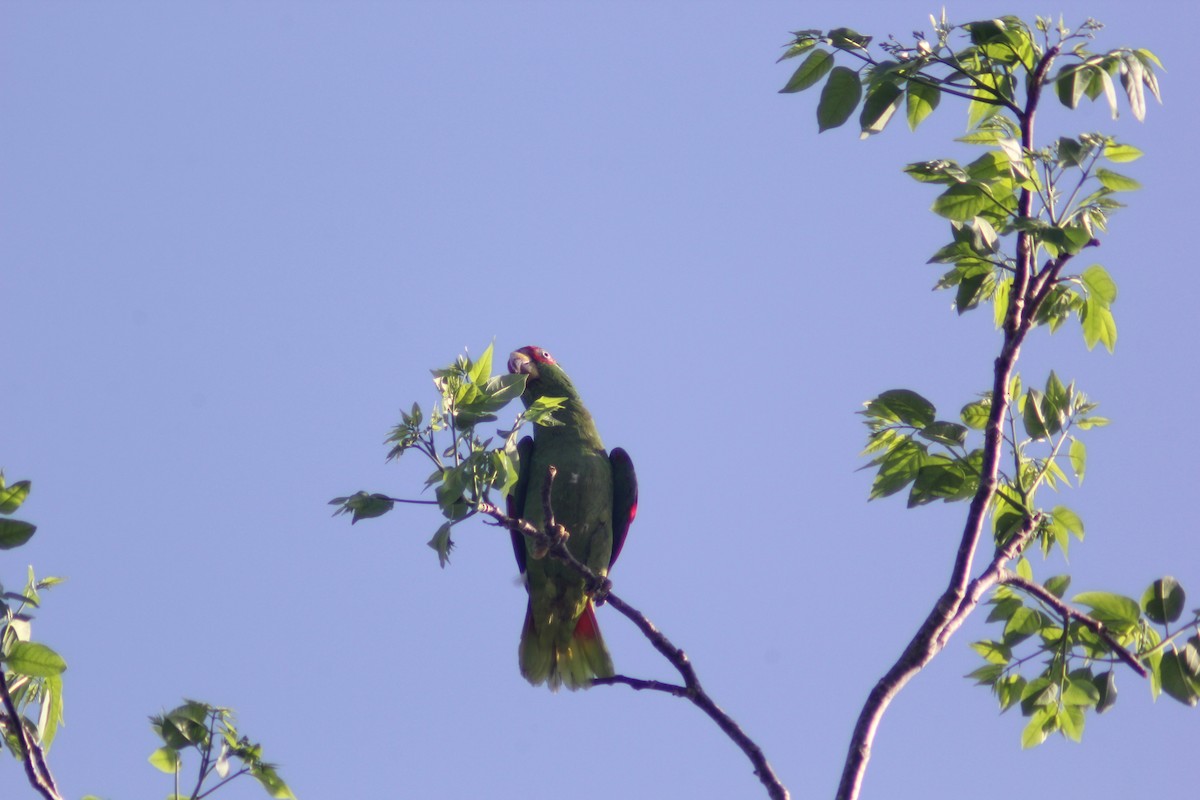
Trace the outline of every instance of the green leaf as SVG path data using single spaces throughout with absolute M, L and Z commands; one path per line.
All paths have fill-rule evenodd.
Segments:
M 493 344 L 489 344 L 481 355 L 473 364 L 467 376 L 471 382 L 478 385 L 484 384 L 491 375 L 491 370 L 493 358 Z
M 14 549 L 24 544 L 32 537 L 36 530 L 36 525 L 22 521 L 10 519 L 0 519 L 0 550 Z
M 926 456 L 924 447 L 907 439 L 904 443 L 895 447 L 883 457 L 869 496 L 869 500 L 877 499 L 891 495 L 899 491 L 915 479 Z
M 994 687 L 999 703 L 1002 712 L 1006 711 L 1019 701 L 1020 697 L 1026 686 L 1026 681 L 1021 675 L 1013 673 L 995 682 Z
M 780 93 L 795 93 L 811 87 L 821 80 L 833 67 L 835 58 L 832 53 L 822 50 L 816 50 L 805 59 L 795 71 Z
M 1042 744 L 1047 737 L 1048 733 L 1057 728 L 1056 715 L 1057 708 L 1049 706 L 1039 707 L 1034 713 L 1023 731 L 1021 739 L 1021 745 L 1023 749 L 1028 749 Z
M 1045 618 L 1036 610 L 1023 606 L 1015 611 L 1005 626 L 1003 636 L 1004 642 L 1010 646 L 1016 644 L 1041 630 L 1045 623 Z
M 170 747 L 162 747 L 155 750 L 149 757 L 149 763 L 162 772 L 169 774 L 174 774 L 179 768 L 181 764 L 181 758 L 178 750 Z
M 1112 313 L 1102 301 L 1089 296 L 1084 303 L 1081 319 L 1085 342 L 1090 351 L 1096 344 L 1102 342 L 1111 354 L 1114 350 L 1117 337 L 1117 330 Z
M 859 119 L 861 130 L 864 138 L 868 136 L 882 131 L 904 99 L 904 92 L 900 85 L 890 80 L 883 80 L 873 85 L 867 93 Z
M 936 214 L 955 221 L 965 221 L 973 218 L 989 208 L 995 208 L 995 202 L 983 190 L 979 185 L 972 183 L 959 183 L 951 186 L 936 198 L 931 208 Z
M 1116 97 L 1115 87 L 1109 74 L 1104 68 L 1097 68 L 1095 71 L 1095 76 L 1098 80 L 1100 85 L 1100 89 L 1103 93 L 1109 106 L 1111 115 L 1114 120 L 1118 117 L 1118 109 Z
M 1131 52 L 1122 59 L 1122 68 L 1120 72 L 1120 78 L 1124 89 L 1125 89 L 1131 112 L 1138 121 L 1144 121 L 1146 109 L 1144 88 L 1145 84 L 1145 70 L 1142 64 Z
M 20 641 L 14 643 L 3 661 L 7 669 L 17 674 L 32 677 L 46 677 L 55 676 L 66 670 L 66 664 L 62 657 L 45 645 L 32 642 Z
M 968 275 L 964 275 L 959 284 L 955 300 L 955 307 L 959 315 L 977 307 L 984 286 L 990 276 L 990 268 L 986 268 Z
M 63 718 L 63 683 L 60 674 L 42 678 L 42 698 L 38 724 L 39 736 L 44 747 L 48 749 L 54 740 L 59 724 Z
M 1106 592 L 1086 592 L 1075 596 L 1073 602 L 1086 606 L 1090 609 L 1091 616 L 1120 633 L 1131 631 L 1138 625 L 1141 615 L 1140 608 L 1137 602 L 1128 597 Z
M 1027 716 L 1033 714 L 1038 708 L 1051 704 L 1058 704 L 1058 685 L 1043 675 L 1028 682 L 1021 694 L 1022 713 Z
M 454 545 L 450 535 L 452 523 L 446 522 L 441 525 L 431 540 L 428 542 L 428 546 L 435 550 L 438 555 L 440 565 L 443 569 L 449 561 L 449 555 Z
M 910 129 L 915 131 L 919 124 L 935 110 L 940 102 L 941 92 L 936 86 L 915 80 L 909 80 L 907 87 L 906 100 L 907 119 Z
M 779 58 L 776 63 L 799 56 L 806 52 L 816 45 L 817 40 L 813 38 L 799 39 L 790 44 L 787 50 Z
M 1098 713 L 1102 713 L 1106 711 L 1114 705 L 1117 699 L 1118 692 L 1115 682 L 1115 674 L 1111 669 L 1109 671 L 1094 678 L 1094 683 L 1098 691 L 1099 698 L 1097 704 L 1096 709 Z
M 1111 143 L 1105 146 L 1102 153 L 1103 157 L 1112 162 L 1117 163 L 1122 163 L 1134 161 L 1143 155 L 1142 151 L 1132 145 Z
M 1085 714 L 1083 708 L 1073 704 L 1068 704 L 1059 709 L 1056 715 L 1059 728 L 1068 739 L 1075 742 L 1080 742 L 1085 724 Z
M 961 446 L 965 444 L 967 433 L 967 428 L 956 423 L 941 421 L 935 421 L 921 430 L 918 435 L 928 440 L 950 446 Z
M 993 622 L 1003 620 L 1007 622 L 1017 610 L 1024 607 L 1022 602 L 1019 598 L 1010 596 L 1002 599 L 994 599 L 988 602 L 994 603 L 994 607 L 986 619 L 987 622 Z
M 1003 665 L 997 664 L 987 664 L 969 673 L 965 677 L 976 680 L 977 685 L 992 685 L 997 679 L 1001 677 L 1005 669 Z
M 1064 166 L 1081 167 L 1087 159 L 1089 148 L 1085 148 L 1079 140 L 1071 137 L 1061 137 L 1056 141 L 1055 152 L 1057 156 L 1057 163 Z
M 1011 648 L 1004 644 L 999 642 L 989 641 L 979 641 L 971 644 L 971 647 L 989 663 L 1003 665 L 1008 663 L 1012 657 L 1012 653 Z
M 1050 426 L 1045 418 L 1042 408 L 1044 395 L 1036 389 L 1030 389 L 1023 399 L 1022 408 L 1022 420 L 1028 436 L 1034 440 L 1039 440 L 1047 437 L 1050 432 Z
M 1200 699 L 1189 677 L 1185 664 L 1176 648 L 1173 644 L 1168 651 L 1163 652 L 1161 662 L 1161 672 L 1162 690 L 1174 699 L 1189 706 L 1195 707 Z
M 280 800 L 296 800 L 295 796 L 291 790 L 278 774 L 273 766 L 267 764 L 259 763 L 251 768 L 251 775 L 259 781 L 270 797 Z
M 933 456 L 922 464 L 918 472 L 908 499 L 907 507 L 911 508 L 939 500 L 949 501 L 960 497 L 968 480 L 961 466 L 942 456 Z
M 394 502 L 386 496 L 378 493 L 370 494 L 364 491 L 360 491 L 351 496 L 335 498 L 328 503 L 332 505 L 340 506 L 334 513 L 334 516 L 347 513 L 352 514 L 352 525 L 360 520 L 378 517 L 392 510 Z
M 923 429 L 934 422 L 936 410 L 932 403 L 914 391 L 902 389 L 884 391 L 875 399 L 865 404 L 866 409 L 862 414 Z
M 991 405 L 990 397 L 966 404 L 960 412 L 960 416 L 964 424 L 971 429 L 980 430 L 984 429 L 990 417 Z
M 1064 506 L 1059 505 L 1054 507 L 1050 513 L 1056 522 L 1062 525 L 1079 540 L 1083 540 L 1084 536 L 1084 526 L 1080 518 L 1070 509 Z
M 835 47 L 849 51 L 865 49 L 873 37 L 863 35 L 852 29 L 847 27 L 839 27 L 829 31 L 828 36 L 831 44 Z
M 1141 607 L 1149 619 L 1156 624 L 1161 625 L 1176 622 L 1180 617 L 1184 609 L 1186 598 L 1184 590 L 1173 577 L 1168 576 L 1155 581 L 1146 589 L 1141 599 Z
M 993 298 L 993 312 L 994 324 L 997 329 L 1001 327 L 1007 314 L 1010 294 L 1013 279 L 1010 277 L 1005 277 L 997 282 Z
M 1049 578 L 1043 582 L 1043 586 L 1052 594 L 1061 599 L 1064 595 L 1071 581 L 1070 575 L 1057 575 Z
M 1095 176 L 1103 186 L 1114 191 L 1130 191 L 1140 189 L 1142 185 L 1137 181 L 1121 174 L 1102 168 L 1095 170 Z
M 1077 107 L 1078 103 L 1084 92 L 1086 84 L 1085 76 L 1081 72 L 1079 65 L 1069 65 L 1061 68 L 1055 79 L 1055 86 L 1057 95 L 1061 103 L 1067 107 L 1073 109 Z
M 1117 298 L 1117 286 L 1107 271 L 1101 265 L 1091 265 L 1079 277 L 1088 291 L 1088 295 L 1106 308 L 1110 306 Z
M 845 123 L 857 107 L 862 95 L 862 86 L 858 73 L 846 67 L 837 67 L 832 70 L 821 95 L 817 110 L 817 116 L 820 132 L 838 127 Z
M 1094 678 L 1089 669 L 1084 668 L 1071 672 L 1067 684 L 1062 693 L 1062 703 L 1069 705 L 1088 707 L 1098 705 L 1101 695 L 1094 682 Z
M 1076 478 L 1077 484 L 1081 485 L 1083 481 L 1086 468 L 1086 446 L 1082 441 L 1072 437 L 1072 441 L 1069 450 L 1069 457 L 1072 467 L 1073 472 Z
M 955 162 L 947 160 L 933 160 L 935 161 L 917 162 L 908 164 L 903 171 L 919 182 L 928 183 L 938 183 L 946 185 L 951 185 L 964 182 L 968 180 L 965 170 Z
M 6 487 L 0 481 L 0 514 L 8 515 L 16 511 L 28 496 L 31 486 L 31 481 L 23 480 Z

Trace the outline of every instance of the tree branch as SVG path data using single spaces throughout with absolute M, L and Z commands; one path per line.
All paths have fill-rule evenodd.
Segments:
M 1069 605 L 1041 585 L 1002 569 L 999 575 L 999 582 L 1019 589 L 1035 597 L 1058 612 L 1067 621 L 1074 619 L 1091 630 L 1104 640 L 1120 660 L 1136 672 L 1142 678 L 1148 677 L 1149 672 L 1133 653 L 1118 642 L 1103 623 Z
M 605 678 L 594 678 L 591 684 L 596 686 L 605 685 L 615 685 L 620 684 L 629 686 L 637 691 L 648 690 L 663 692 L 678 697 L 687 697 L 688 688 L 674 684 L 670 684 L 654 680 L 646 680 L 620 675 L 615 675 Z
M 1003 423 L 1010 404 L 1009 384 L 1023 342 L 1032 326 L 1040 300 L 1030 288 L 1037 266 L 1033 263 L 1034 249 L 1028 232 L 1020 231 L 1017 240 L 1017 262 L 1006 316 L 1003 324 L 1004 340 L 994 366 L 991 410 L 984 432 L 984 444 L 979 485 L 970 505 L 948 586 L 901 655 L 871 691 L 854 728 L 836 800 L 857 800 L 878 726 L 893 697 L 938 653 L 978 603 L 983 593 L 997 582 L 1004 563 L 1019 552 L 1035 528 L 1036 517 L 1027 517 L 1020 531 L 997 554 L 987 569 L 977 578 L 971 581 L 972 563 L 982 534 L 983 524 L 998 486 L 999 464 L 1003 443 Z M 1033 150 L 1033 123 L 1044 78 L 1059 50 L 1056 46 L 1047 51 L 1034 70 L 1023 109 L 1008 105 L 1020 122 L 1022 148 Z M 1019 198 L 1017 217 L 1032 218 L 1032 194 L 1025 188 Z
M 0 699 L 3 703 L 8 723 L 14 729 L 22 748 L 22 759 L 29 784 L 46 800 L 62 800 L 44 757 L 44 752 L 40 745 L 32 740 L 27 731 L 10 693 L 5 676 L 0 671 Z
M 754 766 L 754 772 L 773 800 L 789 800 L 790 794 L 774 772 L 761 749 L 724 710 L 719 707 L 704 690 L 685 652 L 677 647 L 642 613 L 611 592 L 611 581 L 595 572 L 575 557 L 566 546 L 569 534 L 563 527 L 555 524 L 550 496 L 556 469 L 550 466 L 542 497 L 547 524 L 544 530 L 540 530 L 525 520 L 507 516 L 499 508 L 487 501 L 478 502 L 476 509 L 509 530 L 530 538 L 534 543 L 535 552 L 544 548 L 547 554 L 565 564 L 584 579 L 588 593 L 594 596 L 597 603 L 607 603 L 631 621 L 680 674 L 684 682 L 683 686 L 620 676 L 593 679 L 592 685 L 626 685 L 637 690 L 655 690 L 685 698 L 706 713 L 743 752 Z

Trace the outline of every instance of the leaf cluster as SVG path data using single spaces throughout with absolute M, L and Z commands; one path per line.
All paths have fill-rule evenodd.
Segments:
M 824 83 L 816 113 L 820 132 L 841 126 L 859 109 L 858 123 L 863 138 L 881 132 L 903 106 L 909 128 L 914 130 L 937 109 L 943 96 L 950 95 L 968 99 L 968 119 L 971 129 L 1002 110 L 1020 116 L 1019 90 L 1053 86 L 1062 104 L 1074 109 L 1084 97 L 1094 101 L 1103 95 L 1115 117 L 1118 111 L 1114 77 L 1120 80 L 1132 114 L 1139 120 L 1145 118 L 1146 90 L 1162 101 L 1154 67 L 1162 68 L 1158 58 L 1148 50 L 1123 48 L 1097 55 L 1086 46 L 1101 26 L 1092 19 L 1074 30 L 1040 17 L 1032 27 L 1019 18 L 1010 16 L 955 25 L 947 22 L 944 11 L 940 19 L 931 16 L 933 35 L 914 31 L 912 42 L 902 43 L 893 37 L 880 45 L 883 57 L 876 57 L 868 46 L 872 39 L 848 28 L 795 31 L 779 61 L 805 56 L 780 92 L 797 93 Z M 1062 58 L 1063 65 L 1051 76 L 1046 56 Z M 839 56 L 850 59 L 851 66 L 836 65 Z
M 941 18 L 931 17 L 933 35 L 915 32 L 911 44 L 888 39 L 879 58 L 869 48 L 871 39 L 847 28 L 796 31 L 781 60 L 805 56 L 781 92 L 799 92 L 824 82 L 816 112 L 820 131 L 843 125 L 860 106 L 859 124 L 863 137 L 880 132 L 903 105 L 910 128 L 915 130 L 949 95 L 966 100 L 969 133 L 958 141 L 988 147 L 988 151 L 966 165 L 946 159 L 910 164 L 905 171 L 918 181 L 944 186 L 931 209 L 951 222 L 951 241 L 934 254 L 929 262 L 951 265 L 935 287 L 955 290 L 954 306 L 960 314 L 990 301 L 997 327 L 1007 322 L 1014 284 L 1020 286 L 1022 303 L 1032 302 L 1038 307 L 1034 323 L 1055 331 L 1070 317 L 1078 318 L 1089 349 L 1100 343 L 1112 352 L 1118 335 L 1111 307 L 1116 298 L 1116 285 L 1101 265 L 1091 265 L 1082 274 L 1062 275 L 1064 265 L 1085 248 L 1097 245 L 1112 212 L 1123 205 L 1112 195 L 1140 187 L 1137 181 L 1104 165 L 1135 160 L 1141 152 L 1100 133 L 1063 137 L 1043 147 L 1034 147 L 1031 124 L 1042 90 L 1052 90 L 1063 104 L 1074 109 L 1082 99 L 1106 98 L 1114 116 L 1119 112 L 1114 80 L 1119 79 L 1132 114 L 1144 119 L 1146 91 L 1161 100 L 1155 68 L 1162 65 L 1148 50 L 1124 48 L 1096 54 L 1087 48 L 1100 24 L 1090 19 L 1074 30 L 1040 16 L 1032 26 L 1013 16 L 954 25 Z M 852 66 L 834 66 L 840 57 Z
M 934 404 L 912 389 L 888 390 L 864 404 L 863 414 L 869 433 L 863 454 L 874 456 L 862 469 L 876 468 L 869 499 L 883 498 L 908 489 L 909 509 L 936 501 L 951 502 L 973 499 L 983 473 L 983 448 L 980 439 L 993 411 L 990 391 L 961 407 L 958 421 L 939 420 Z M 998 471 L 999 489 L 990 501 L 996 544 L 1002 547 L 1026 519 L 1038 519 L 1038 536 L 1045 550 L 1055 543 L 1066 553 L 1069 533 L 1082 539 L 1083 525 L 1069 509 L 1057 505 L 1052 513 L 1037 509 L 1034 495 L 1041 486 L 1070 485 L 1067 470 L 1081 483 L 1086 469 L 1086 447 L 1070 432 L 1106 425 L 1108 420 L 1093 414 L 1097 406 L 1071 384 L 1065 386 L 1053 371 L 1042 389 L 1023 389 L 1019 376 L 1014 376 L 1008 389 L 1013 402 L 1008 405 L 1008 433 L 1003 437 L 1012 457 L 1012 468 Z M 1018 434 L 1018 422 L 1024 435 Z
M 1056 575 L 1036 585 L 1029 561 L 1021 559 L 1017 572 L 1021 580 L 999 587 L 988 602 L 992 607 L 987 620 L 1002 625 L 1000 637 L 971 644 L 986 663 L 966 676 L 993 690 L 1003 712 L 1017 705 L 1028 720 L 1021 735 L 1022 747 L 1034 747 L 1056 732 L 1074 741 L 1080 741 L 1088 710 L 1103 713 L 1117 701 L 1117 690 L 1114 666 L 1119 659 L 1116 647 L 1132 652 L 1149 673 L 1152 696 L 1163 693 L 1191 707 L 1200 702 L 1200 609 L 1192 610 L 1192 619 L 1181 627 L 1171 628 L 1183 615 L 1186 593 L 1174 578 L 1166 577 L 1150 583 L 1139 602 L 1119 594 L 1095 591 L 1078 594 L 1070 602 L 1087 610 L 1086 615 L 1062 600 L 1071 581 L 1068 575 Z M 1181 644 L 1177 640 L 1189 632 L 1193 635 Z
M 1133 161 L 1142 154 L 1135 148 L 1099 134 L 1083 134 L 1077 138 L 1061 137 L 1051 145 L 1037 150 L 1023 149 L 1008 118 L 995 116 L 967 140 L 994 145 L 985 154 L 964 166 L 950 159 L 909 164 L 904 171 L 920 182 L 946 186 L 933 202 L 932 211 L 950 221 L 951 241 L 933 253 L 928 263 L 951 265 L 934 288 L 955 290 L 954 306 L 960 315 L 989 300 L 997 327 L 1007 320 L 1010 298 L 1022 262 L 1035 266 L 1032 278 L 1039 291 L 1029 299 L 1038 304 L 1033 322 L 1055 332 L 1072 316 L 1079 320 L 1088 349 L 1102 342 L 1111 353 L 1116 344 L 1116 327 L 1111 308 L 1117 297 L 1117 286 L 1103 266 L 1095 263 L 1078 274 L 1062 274 L 1062 266 L 1085 249 L 1099 244 L 1099 235 L 1107 230 L 1110 213 L 1123 206 L 1112 195 L 1139 187 L 1137 181 L 1098 164 Z M 1023 207 L 1021 200 L 1023 192 L 1037 200 Z
M 539 398 L 517 416 L 511 428 L 497 431 L 498 443 L 478 430 L 481 425 L 497 420 L 496 413 L 523 393 L 526 381 L 524 374 L 491 375 L 494 345 L 489 345 L 476 361 L 461 354 L 450 366 L 432 371 L 433 382 L 439 396 L 427 417 L 416 402 L 387 436 L 389 462 L 413 449 L 432 462 L 435 468 L 426 481 L 425 489 L 434 489 L 434 501 L 401 501 L 380 493 L 359 492 L 329 501 L 336 507 L 334 514 L 350 514 L 352 523 L 391 512 L 396 502 L 427 502 L 438 505 L 445 519 L 429 542 L 444 568 L 454 545 L 451 535 L 453 526 L 477 513 L 478 504 L 490 501 L 492 491 L 504 496 L 516 483 L 519 476 L 518 434 L 526 423 L 547 426 L 561 424 L 552 416 L 566 398 Z
M 282 800 L 296 800 L 293 792 L 278 774 L 277 766 L 263 760 L 261 746 L 238 732 L 232 710 L 186 699 L 183 704 L 172 710 L 150 718 L 151 727 L 164 743 L 149 756 L 150 763 L 161 771 L 175 776 L 175 790 L 167 800 L 201 800 L 240 776 L 249 775 L 260 784 L 270 797 Z M 194 749 L 200 758 L 195 786 L 190 793 L 180 793 L 179 784 L 184 752 Z M 206 788 L 205 783 L 211 779 L 217 781 Z
M 10 591 L 0 583 L 0 676 L 18 712 L 19 721 L 30 741 L 47 750 L 53 742 L 63 717 L 63 673 L 66 669 L 66 661 L 51 648 L 32 639 L 32 610 L 41 607 L 40 592 L 61 583 L 64 579 L 56 577 L 37 577 L 30 565 L 24 586 L 20 591 Z M 27 498 L 31 488 L 30 481 L 18 481 L 8 486 L 0 471 L 0 543 L 0 549 L 11 550 L 26 544 L 36 531 L 36 525 L 11 518 Z M 25 757 L 22 739 L 15 727 L 4 722 L 9 718 L 0 717 L 0 743 L 19 759 Z

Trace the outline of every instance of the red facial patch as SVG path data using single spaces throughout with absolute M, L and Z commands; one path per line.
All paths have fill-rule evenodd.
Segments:
M 556 361 L 547 350 L 537 346 L 530 345 L 519 350 L 531 357 L 535 363 L 544 364 L 555 365 Z

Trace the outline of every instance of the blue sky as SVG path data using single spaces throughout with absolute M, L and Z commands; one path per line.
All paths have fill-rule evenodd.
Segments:
M 963 109 L 948 101 L 915 136 L 899 126 L 863 143 L 851 129 L 816 135 L 815 95 L 779 96 L 792 67 L 773 63 L 790 30 L 848 25 L 880 37 L 927 28 L 932 4 L 904 3 L 8 3 L 0 31 L 0 331 L 7 351 L 0 467 L 35 484 L 22 515 L 40 526 L 29 547 L 0 557 L 0 580 L 19 585 L 27 563 L 71 580 L 49 594 L 33 630 L 68 659 L 66 725 L 50 757 L 67 796 L 140 797 L 168 793 L 168 780 L 144 761 L 155 745 L 145 718 L 189 696 L 232 707 L 301 797 L 755 797 L 761 792 L 742 754 L 689 704 L 617 688 L 552 695 L 521 680 L 514 656 L 525 604 L 507 538 L 482 525 L 464 526 L 447 570 L 425 544 L 439 520 L 421 507 L 353 526 L 329 516 L 328 499 L 360 488 L 414 496 L 428 470 L 414 459 L 385 465 L 382 437 L 413 400 L 432 401 L 429 373 L 466 347 L 544 345 L 570 370 L 609 444 L 631 451 L 642 483 L 641 511 L 613 577 L 618 591 L 688 651 L 712 696 L 759 742 L 795 797 L 831 796 L 859 704 L 917 627 L 946 580 L 965 507 L 904 508 L 900 498 L 867 504 L 859 404 L 888 387 L 920 390 L 948 416 L 988 385 L 998 338 L 984 314 L 957 318 L 925 258 L 946 240 L 945 224 L 926 211 L 934 192 L 900 174 L 907 162 L 962 154 Z M 1087 352 L 1076 330 L 1032 336 L 1020 370 L 1039 384 L 1051 367 L 1089 393 L 1115 424 L 1090 435 L 1088 481 L 1063 498 L 1088 524 L 1088 540 L 1071 551 L 1072 590 L 1106 589 L 1138 596 L 1150 580 L 1170 572 L 1200 598 L 1200 554 L 1189 509 L 1199 434 L 1186 415 L 1196 391 L 1193 314 L 1199 283 L 1191 263 L 1198 12 L 1111 2 L 971 2 L 947 3 L 951 20 L 1063 11 L 1069 23 L 1091 15 L 1108 24 L 1097 46 L 1148 46 L 1165 60 L 1164 106 L 1152 105 L 1145 125 L 1095 109 L 1045 115 L 1044 136 L 1104 129 L 1147 152 L 1126 170 L 1143 183 L 1095 256 L 1119 282 L 1117 353 Z M 1003 798 L 1014 789 L 1106 797 L 1174 791 L 1194 749 L 1198 717 L 1121 672 L 1119 705 L 1089 723 L 1081 746 L 1055 739 L 1031 753 L 1018 750 L 1023 720 L 959 677 L 978 665 L 967 644 L 989 632 L 975 619 L 893 705 L 879 733 L 864 796 Z M 603 608 L 599 617 L 620 672 L 650 678 L 676 677 L 629 625 Z M 13 763 L 0 768 L 0 795 L 19 790 L 24 780 Z M 226 799 L 262 796 L 249 784 L 224 790 Z M 1034 566 L 1041 578 L 1064 570 L 1059 561 Z

